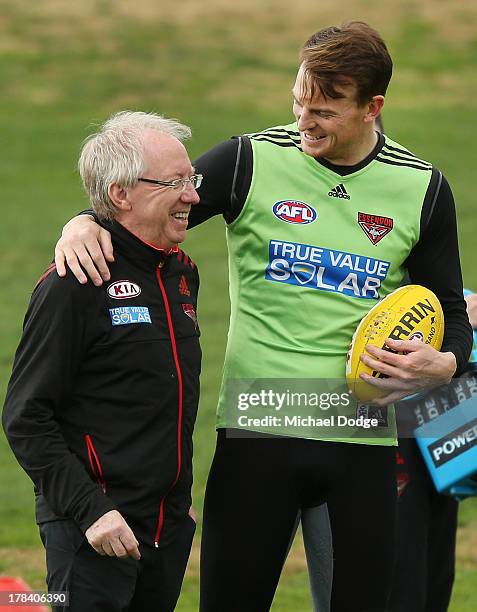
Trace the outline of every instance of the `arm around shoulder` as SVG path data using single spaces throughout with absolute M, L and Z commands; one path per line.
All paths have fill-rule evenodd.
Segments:
M 110 233 L 97 223 L 93 214 L 80 214 L 69 221 L 63 228 L 62 235 L 55 248 L 55 259 L 58 275 L 62 277 L 66 274 L 67 265 L 80 283 L 86 283 L 89 277 L 96 286 L 100 286 L 102 282 L 111 279 L 107 263 L 114 261 L 112 242 Z

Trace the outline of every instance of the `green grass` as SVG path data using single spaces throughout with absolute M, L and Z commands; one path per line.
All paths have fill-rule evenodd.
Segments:
M 188 0 L 168 6 L 148 0 L 132 4 L 126 1 L 90 0 L 62 5 L 49 0 L 34 4 L 25 0 L 3 0 L 0 22 L 0 71 L 2 78 L 0 113 L 2 216 L 0 231 L 2 301 L 0 305 L 0 398 L 4 392 L 32 286 L 51 258 L 53 245 L 64 221 L 86 205 L 75 170 L 80 143 L 95 124 L 111 113 L 126 108 L 157 111 L 189 123 L 195 132 L 189 148 L 193 157 L 226 137 L 290 120 L 290 97 L 299 45 L 316 28 L 354 18 L 367 19 L 385 34 L 395 60 L 395 75 L 389 91 L 385 113 L 386 131 L 424 158 L 430 159 L 446 173 L 456 197 L 465 285 L 477 288 L 477 270 L 475 266 L 474 159 L 473 135 L 477 130 L 475 65 L 477 59 L 476 8 L 436 0 L 417 3 L 400 0 L 385 7 L 375 0 L 338 2 L 295 0 L 292 11 L 286 0 L 244 1 L 234 7 L 224 0 Z M 214 446 L 214 415 L 228 320 L 227 279 L 223 224 L 220 218 L 192 231 L 185 246 L 200 266 L 202 282 L 199 312 L 204 353 L 200 414 L 195 435 L 196 447 L 194 501 L 197 508 L 202 506 L 204 484 Z M 2 437 L 0 442 L 0 572 L 20 572 L 40 589 L 43 578 L 42 556 L 33 517 L 32 485 L 16 465 Z M 470 612 L 477 609 L 477 587 L 475 583 L 477 530 L 477 502 L 471 499 L 462 505 L 457 576 L 451 612 Z M 306 572 L 303 563 L 286 567 L 273 607 L 278 612 L 310 609 Z M 179 609 L 183 612 L 197 609 L 197 569 L 186 579 Z

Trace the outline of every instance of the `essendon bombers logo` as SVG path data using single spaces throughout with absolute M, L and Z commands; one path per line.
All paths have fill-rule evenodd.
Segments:
M 375 245 L 387 235 L 393 228 L 393 219 L 391 218 L 359 212 L 358 213 L 358 222 L 361 227 L 371 242 Z

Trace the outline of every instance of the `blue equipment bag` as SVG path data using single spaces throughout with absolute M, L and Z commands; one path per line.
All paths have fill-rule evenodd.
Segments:
M 422 425 L 415 430 L 415 437 L 436 488 L 439 492 L 448 494 L 460 499 L 469 496 L 477 495 L 477 397 L 470 397 L 448 411 L 429 422 Z M 477 378 L 472 377 L 473 388 L 477 391 Z
M 463 378 L 457 379 L 439 393 L 431 393 L 430 399 L 424 401 L 427 409 L 427 419 L 415 411 L 421 424 L 415 431 L 415 437 L 436 488 L 440 492 L 453 496 L 460 500 L 466 497 L 477 495 L 477 330 L 474 330 L 474 341 L 468 369 Z M 464 296 L 471 294 L 470 290 L 464 289 Z M 435 406 L 430 406 L 428 402 L 434 402 Z M 434 408 L 434 416 L 430 413 Z
M 460 500 L 470 496 L 477 496 L 477 330 L 474 330 L 474 343 L 467 370 L 461 378 L 452 380 L 449 384 L 410 396 L 399 402 L 396 409 L 399 437 L 415 437 L 437 491 L 452 496 Z M 464 296 L 473 293 L 468 290 L 464 290 Z
M 467 372 L 462 378 L 453 380 L 447 387 L 430 394 L 424 400 L 424 405 L 427 409 L 427 418 L 418 413 L 418 408 L 414 411 L 421 424 L 414 432 L 415 437 L 436 488 L 440 492 L 453 496 L 460 500 L 466 497 L 477 495 L 477 331 L 474 330 L 474 344 Z

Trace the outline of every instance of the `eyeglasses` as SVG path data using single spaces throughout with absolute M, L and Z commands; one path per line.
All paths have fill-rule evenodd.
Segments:
M 171 181 L 166 181 L 144 178 L 139 178 L 138 181 L 149 183 L 162 186 L 171 188 L 183 192 L 189 183 L 195 190 L 199 188 L 201 184 L 203 179 L 203 175 L 199 174 L 195 174 L 188 178 L 178 179 Z

